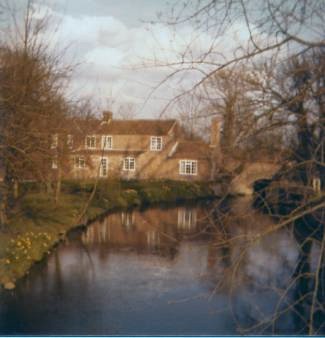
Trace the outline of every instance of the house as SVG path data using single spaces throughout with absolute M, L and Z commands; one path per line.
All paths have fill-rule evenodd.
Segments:
M 210 144 L 199 141 L 184 140 L 183 133 L 176 119 L 162 120 L 114 120 L 111 112 L 104 112 L 102 119 L 73 119 L 68 124 L 66 132 L 66 143 L 69 149 L 69 160 L 70 164 L 64 175 L 70 178 L 84 179 L 97 177 L 101 178 L 116 177 L 127 179 L 163 179 L 186 180 L 210 180 L 215 160 L 214 154 L 219 152 L 219 120 L 214 120 L 211 127 L 212 132 Z M 57 149 L 59 142 L 60 134 L 55 134 L 52 140 L 52 148 Z M 58 169 L 58 165 L 54 157 L 52 165 L 54 171 Z

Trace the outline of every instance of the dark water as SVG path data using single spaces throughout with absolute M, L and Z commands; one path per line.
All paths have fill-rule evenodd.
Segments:
M 250 240 L 273 225 L 271 219 L 250 209 L 248 200 L 238 199 L 233 201 L 229 212 L 212 205 L 179 206 L 172 208 L 154 208 L 142 212 L 138 211 L 111 214 L 102 221 L 95 222 L 85 232 L 77 231 L 51 255 L 47 262 L 41 263 L 14 291 L 0 293 L 0 334 L 123 334 L 127 335 L 208 334 L 268 333 L 274 332 L 284 334 L 303 333 L 301 316 L 308 316 L 287 305 L 294 304 L 296 292 L 300 286 L 292 284 L 292 278 L 299 262 L 299 246 L 290 227 Z M 318 244 L 312 248 L 311 267 L 316 266 Z

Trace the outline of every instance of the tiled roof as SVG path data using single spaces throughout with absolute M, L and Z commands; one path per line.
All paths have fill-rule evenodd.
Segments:
M 127 154 L 137 156 L 146 151 L 143 149 L 108 149 L 103 150 L 98 148 L 94 149 L 90 149 L 78 148 L 79 149 L 74 149 L 73 152 L 76 155 L 93 155 L 106 156 L 109 154 L 110 156 L 120 154 L 128 155 Z
M 113 120 L 108 123 L 101 123 L 101 127 L 100 130 L 104 132 L 109 134 L 132 135 L 166 135 L 170 130 L 173 126 L 177 120 Z
M 175 158 L 192 159 L 205 159 L 209 158 L 211 151 L 211 150 L 208 144 L 202 142 L 196 141 L 180 141 L 171 157 Z
M 156 136 L 167 135 L 176 122 L 176 120 L 114 120 L 114 119 L 109 122 L 105 122 L 101 120 L 95 119 L 75 119 L 71 121 L 70 129 L 78 128 L 80 132 L 81 130 L 88 133 L 98 134 L 121 135 L 151 135 Z

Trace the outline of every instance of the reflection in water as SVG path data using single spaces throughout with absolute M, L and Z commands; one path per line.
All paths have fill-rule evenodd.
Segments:
M 178 218 L 177 227 L 179 231 L 190 233 L 188 232 L 193 232 L 196 230 L 197 220 L 197 210 L 195 209 L 185 207 L 181 208 L 181 207 L 177 209 L 178 213 Z
M 122 211 L 121 214 L 121 222 L 122 226 L 124 226 L 129 231 L 134 224 L 135 220 L 134 214 L 136 214 L 132 211 Z
M 324 308 L 325 300 L 325 256 L 323 232 L 324 230 L 324 224 L 313 228 L 310 232 L 306 234 L 305 220 L 303 219 L 295 222 L 294 227 L 294 235 L 296 240 L 299 245 L 299 256 L 297 261 L 295 270 L 292 277 L 293 282 L 290 289 L 292 289 L 292 303 L 294 310 L 293 315 L 296 332 L 303 334 L 320 334 L 325 332 L 325 312 Z M 313 260 L 315 257 L 317 261 Z
M 228 294 L 230 301 L 229 305 L 234 315 L 239 333 L 283 333 L 290 334 L 297 333 L 304 334 L 312 332 L 319 334 L 325 332 L 325 313 L 324 309 L 325 297 L 324 250 L 320 248 L 322 238 L 318 229 L 313 228 L 313 237 L 309 236 L 304 233 L 297 237 L 297 231 L 299 227 L 305 231 L 307 225 L 295 224 L 275 231 L 272 219 L 249 207 L 250 201 L 244 198 L 235 200 L 223 210 L 215 210 L 219 226 L 215 228 L 214 241 L 210 243 L 207 266 L 210 271 L 210 278 L 214 279 L 213 290 L 215 294 L 223 292 Z M 316 307 L 312 308 L 312 295 L 316 295 L 314 300 Z M 220 282 L 218 276 L 225 276 Z M 315 277 L 318 281 L 318 285 L 315 284 Z M 320 270 L 316 270 L 319 263 Z M 313 316 L 312 325 L 310 319 Z
M 290 334 L 306 331 L 306 324 L 309 320 L 310 291 L 314 283 L 310 276 L 317 264 L 312 258 L 319 245 L 298 237 L 292 226 L 271 232 L 266 236 L 257 236 L 275 225 L 269 217 L 250 209 L 248 200 L 243 198 L 234 200 L 224 206 L 183 206 L 166 209 L 149 209 L 142 212 L 135 210 L 112 214 L 90 225 L 84 232 L 76 231 L 40 268 L 35 270 L 14 292 L 3 294 L 0 310 L 0 333 L 7 334 L 128 334 L 195 334 L 277 333 Z M 318 309 L 315 313 L 315 322 L 321 333 L 324 313 Z M 318 301 L 322 299 L 324 287 L 317 297 Z
M 204 208 L 194 207 L 179 207 L 166 210 L 158 209 L 149 209 L 142 212 L 134 210 L 108 215 L 104 220 L 95 222 L 82 234 L 81 238 L 83 243 L 88 246 L 96 246 L 102 244 L 107 248 L 135 248 L 138 252 L 147 251 L 154 253 L 164 254 L 172 252 L 176 252 L 179 245 L 179 241 L 185 236 L 197 234 L 204 226 L 206 221 Z M 198 221 L 198 215 L 200 215 L 201 221 Z

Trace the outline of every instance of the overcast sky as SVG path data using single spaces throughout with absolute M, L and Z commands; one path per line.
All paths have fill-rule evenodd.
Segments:
M 184 25 L 175 32 L 172 28 L 162 24 L 149 24 L 157 20 L 157 13 L 167 11 L 177 0 L 140 0 L 36 0 L 38 4 L 39 14 L 49 13 L 55 21 L 59 22 L 55 40 L 59 42 L 59 48 L 69 46 L 68 54 L 73 62 L 81 64 L 76 69 L 70 88 L 71 95 L 92 97 L 93 102 L 99 105 L 99 110 L 106 109 L 117 110 L 121 104 L 130 103 L 134 105 L 135 112 L 137 117 L 155 117 L 159 115 L 166 104 L 185 86 L 190 86 L 199 75 L 195 72 L 176 78 L 167 85 L 162 86 L 149 97 L 152 90 L 172 70 L 154 67 L 144 68 L 138 65 L 157 57 L 162 62 L 176 60 L 190 42 L 193 53 L 199 55 L 211 44 L 211 36 L 202 33 L 198 35 L 190 25 Z M 242 27 L 237 27 L 235 34 L 242 34 Z M 227 48 L 221 41 L 220 49 Z M 15 0 L 22 4 L 27 0 Z
M 74 95 L 89 96 L 99 105 L 100 109 L 110 108 L 115 111 L 121 103 L 132 103 L 138 116 L 152 117 L 158 114 L 159 109 L 168 98 L 158 92 L 146 105 L 145 101 L 152 88 L 163 76 L 159 70 L 153 69 L 133 70 L 145 58 L 151 58 L 155 50 L 159 49 L 162 42 L 166 45 L 166 41 L 162 41 L 167 33 L 162 27 L 156 29 L 149 27 L 148 21 L 155 20 L 157 12 L 166 10 L 166 2 L 162 0 L 124 0 L 120 1 L 114 0 L 43 0 L 39 2 L 46 12 L 50 10 L 52 16 L 58 19 L 59 23 L 58 36 L 61 42 L 59 46 L 69 45 L 69 53 L 73 55 L 73 62 L 81 62 L 76 70 L 71 87 Z

